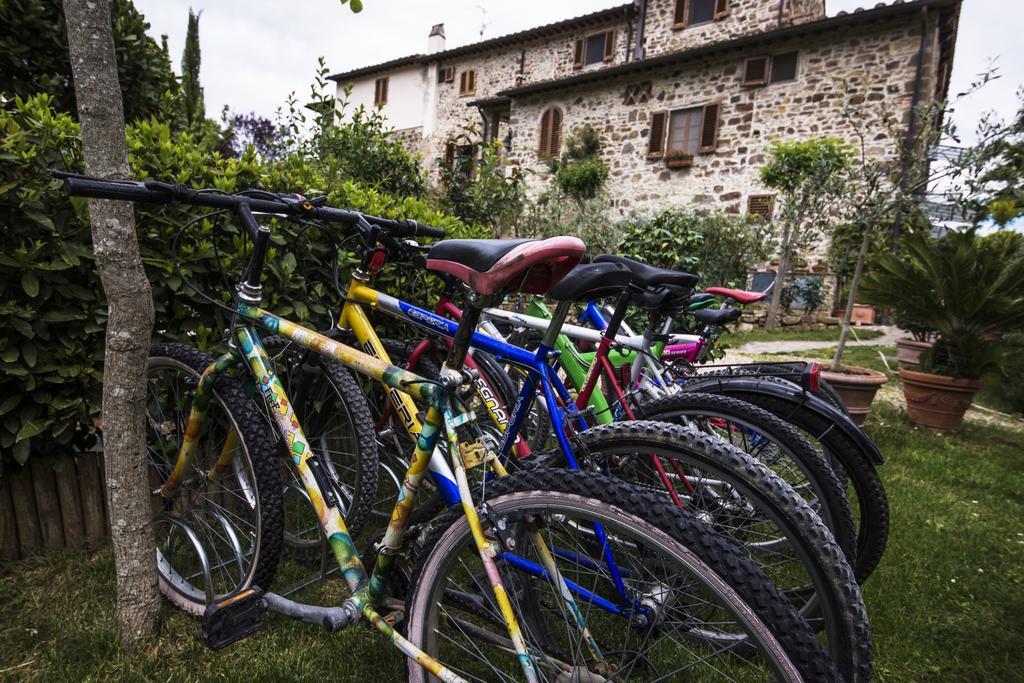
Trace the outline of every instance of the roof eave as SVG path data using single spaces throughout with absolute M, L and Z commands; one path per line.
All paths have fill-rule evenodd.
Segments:
M 652 69 L 704 56 L 824 30 L 829 30 L 885 18 L 915 13 L 923 7 L 951 7 L 960 5 L 963 0 L 917 0 L 849 13 L 844 13 L 820 20 L 700 46 L 644 60 L 628 62 L 619 66 L 587 72 L 565 78 L 545 81 L 500 91 L 496 95 L 514 98 L 562 88 L 571 87 L 618 76 Z

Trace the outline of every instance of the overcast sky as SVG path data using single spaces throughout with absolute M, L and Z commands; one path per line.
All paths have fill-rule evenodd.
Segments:
M 167 33 L 175 70 L 180 72 L 180 60 L 186 31 L 188 7 L 202 11 L 200 30 L 202 57 L 201 76 L 208 116 L 217 117 L 225 103 L 233 110 L 271 116 L 293 90 L 306 97 L 318 57 L 324 56 L 332 73 L 425 51 L 428 32 L 434 23 L 445 23 L 448 48 L 479 41 L 480 37 L 490 38 L 621 4 L 621 0 L 364 0 L 364 11 L 356 16 L 336 0 L 133 0 L 151 25 L 150 33 L 156 38 Z M 994 59 L 1003 77 L 960 105 L 954 116 L 967 142 L 981 113 L 992 109 L 1010 117 L 1017 109 L 1016 91 L 1024 82 L 1024 3 L 1017 0 L 965 0 L 960 23 L 951 94 L 961 91 Z M 875 4 L 874 0 L 826 0 L 829 15 Z

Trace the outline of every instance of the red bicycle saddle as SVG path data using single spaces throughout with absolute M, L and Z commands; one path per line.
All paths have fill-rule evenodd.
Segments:
M 585 251 L 585 244 L 579 238 L 562 236 L 543 240 L 521 239 L 455 239 L 438 242 L 428 251 L 426 267 L 431 270 L 452 275 L 465 283 L 477 293 L 485 295 L 520 291 L 533 294 L 543 294 L 579 263 Z
M 762 300 L 767 297 L 767 292 L 759 292 L 740 290 L 718 287 L 710 287 L 703 290 L 707 293 L 732 299 L 740 303 L 745 304 L 753 303 Z

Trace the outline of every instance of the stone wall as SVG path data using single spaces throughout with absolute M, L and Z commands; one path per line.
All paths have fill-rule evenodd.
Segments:
M 455 75 L 453 83 L 438 84 L 436 100 L 436 127 L 427 144 L 425 159 L 435 160 L 443 157 L 446 143 L 460 136 L 467 130 L 482 132 L 482 119 L 476 107 L 468 106 L 472 101 L 495 97 L 498 92 L 523 84 L 564 78 L 588 70 L 606 68 L 622 64 L 626 60 L 629 47 L 629 26 L 623 18 L 568 32 L 561 36 L 539 38 L 524 42 L 521 46 L 502 48 L 481 54 L 472 54 L 427 65 L 427 73 L 436 79 L 438 66 L 454 67 Z M 575 39 L 613 28 L 616 32 L 616 44 L 612 60 L 580 69 L 574 69 Z M 467 70 L 476 70 L 476 90 L 474 94 L 464 96 L 459 93 L 460 74 Z
M 609 187 L 614 211 L 621 216 L 633 211 L 652 212 L 672 204 L 715 206 L 731 213 L 744 213 L 749 195 L 765 193 L 757 178 L 771 140 L 832 136 L 854 141 L 840 113 L 845 99 L 838 77 L 848 78 L 856 95 L 906 117 L 910 110 L 920 30 L 918 17 L 907 17 L 898 21 L 877 22 L 855 28 L 791 39 L 753 50 L 737 50 L 680 64 L 553 94 L 538 94 L 513 101 L 511 124 L 515 134 L 510 160 L 521 167 L 534 190 L 546 182 L 544 161 L 537 159 L 535 142 L 541 115 L 548 106 L 557 105 L 564 111 L 563 135 L 588 122 L 603 134 L 602 160 L 610 167 Z M 721 103 L 720 126 L 717 147 L 713 153 L 697 155 L 691 168 L 669 170 L 662 160 L 647 159 L 650 116 L 656 111 L 688 108 L 714 102 Z M 742 64 L 747 57 L 799 50 L 797 80 L 749 89 L 741 85 Z M 883 156 L 894 154 L 898 143 L 889 137 L 890 131 L 879 126 L 869 141 L 868 153 Z M 627 85 L 650 80 L 652 96 L 646 104 L 624 105 L 623 95 Z
M 778 2 L 762 0 L 730 0 L 728 14 L 720 19 L 705 23 L 679 28 L 674 27 L 676 0 L 649 0 L 645 28 L 645 55 L 647 59 L 667 53 L 695 47 L 711 42 L 729 39 L 752 33 L 765 31 L 778 25 Z

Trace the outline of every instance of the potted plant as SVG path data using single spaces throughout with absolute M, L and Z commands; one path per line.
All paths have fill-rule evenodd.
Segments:
M 689 167 L 693 165 L 694 155 L 692 154 L 679 151 L 673 151 L 666 154 L 665 158 L 666 166 L 671 169 L 684 168 Z
M 993 336 L 1024 329 L 1024 253 L 1017 251 L 1005 241 L 984 247 L 974 228 L 963 232 L 952 232 L 937 240 L 920 231 L 903 238 L 900 253 L 882 255 L 863 284 L 863 292 L 867 300 L 899 310 L 904 322 L 913 329 L 932 331 L 935 345 L 921 353 L 918 370 L 900 369 L 909 416 L 915 424 L 944 432 L 956 431 L 981 384 L 981 377 L 988 371 L 1002 366 L 1005 354 L 1003 345 L 992 341 Z
M 931 339 L 932 333 L 924 330 L 920 331 L 914 330 L 907 324 L 900 321 L 899 316 L 895 315 L 896 324 L 899 328 L 910 332 L 912 336 L 896 339 L 897 355 L 897 361 L 900 368 L 911 369 L 918 367 L 920 363 L 920 358 L 923 353 L 931 349 L 935 344 Z

